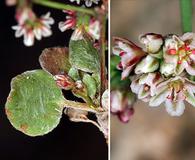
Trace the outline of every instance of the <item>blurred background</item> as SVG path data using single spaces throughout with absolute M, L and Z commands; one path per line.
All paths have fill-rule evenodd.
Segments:
M 195 108 L 189 105 L 186 105 L 185 113 L 180 117 L 172 117 L 167 114 L 163 105 L 156 108 L 149 108 L 148 105 L 138 101 L 135 106 L 135 113 L 134 115 L 128 124 L 122 124 L 115 116 L 111 116 L 111 160 L 195 160 Z M 138 36 L 141 34 L 151 32 L 163 34 L 174 33 L 180 35 L 182 34 L 179 6 L 179 0 L 111 0 L 111 36 L 117 36 L 127 38 L 140 45 L 138 41 Z M 195 15 L 193 15 L 193 23 L 195 23 Z M 193 0 L 193 6 L 195 6 L 195 1 Z
M 84 123 L 74 123 L 69 121 L 67 117 L 64 114 L 57 128 L 45 136 L 37 137 L 29 137 L 14 129 L 8 120 L 4 112 L 4 105 L 10 90 L 10 82 L 12 78 L 21 73 L 28 70 L 40 69 L 38 58 L 44 48 L 58 46 L 67 46 L 72 32 L 71 30 L 63 33 L 59 31 L 58 26 L 59 21 L 65 20 L 65 15 L 62 11 L 50 9 L 39 6 L 34 6 L 34 9 L 38 15 L 44 14 L 48 11 L 51 11 L 51 16 L 54 17 L 56 23 L 52 25 L 53 35 L 40 41 L 36 41 L 34 47 L 24 47 L 22 38 L 16 39 L 14 36 L 14 32 L 10 27 L 16 24 L 14 17 L 15 11 L 15 7 L 5 7 L 4 0 L 0 0 L 0 5 L 0 160 L 9 160 L 13 159 L 28 160 L 35 160 L 39 159 L 52 160 L 64 159 L 69 160 L 107 160 L 108 150 L 103 134 L 93 125 Z M 68 3 L 69 1 L 62 0 L 60 1 Z

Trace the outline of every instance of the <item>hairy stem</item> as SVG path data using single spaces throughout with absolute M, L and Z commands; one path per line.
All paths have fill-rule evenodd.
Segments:
M 182 29 L 184 33 L 187 32 L 192 32 L 192 0 L 180 0 L 180 9 L 181 15 Z
M 94 107 L 87 105 L 89 104 L 78 102 L 67 100 L 66 99 L 63 103 L 63 105 L 65 108 L 69 108 L 81 110 L 90 112 L 94 113 L 98 113 L 103 111 L 99 108 L 92 108 Z
M 100 42 L 99 40 L 100 44 L 100 64 L 101 62 L 100 67 L 101 68 L 100 71 L 101 82 L 100 95 L 100 104 L 101 102 L 101 97 L 106 88 L 107 80 L 105 68 L 106 65 L 105 60 L 106 44 L 106 15 L 105 11 L 101 10 L 100 9 L 99 18 L 98 18 L 100 22 Z
M 65 3 L 54 2 L 50 0 L 33 0 L 34 3 L 37 4 L 48 7 L 57 9 L 62 10 L 67 10 L 76 11 L 92 15 L 95 15 L 95 13 L 92 9 L 88 9 L 83 7 L 76 6 L 64 4 Z

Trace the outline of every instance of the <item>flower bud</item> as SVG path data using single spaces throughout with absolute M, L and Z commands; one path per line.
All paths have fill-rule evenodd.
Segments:
M 130 119 L 134 112 L 133 107 L 134 101 L 135 103 L 135 98 L 134 94 L 133 94 L 129 91 L 124 93 L 118 90 L 114 90 L 116 91 L 111 91 L 111 96 L 110 94 L 111 98 L 110 97 L 111 101 L 111 104 L 110 102 L 111 108 L 111 112 L 117 115 L 120 120 L 125 123 L 127 123 Z
M 55 75 L 54 78 L 56 82 L 56 83 L 59 87 L 63 89 L 68 90 L 72 89 L 74 86 L 74 81 L 67 75 Z
M 159 68 L 159 63 L 158 59 L 153 57 L 149 55 L 143 59 L 136 65 L 135 72 L 137 74 L 146 73 L 153 72 Z
M 150 33 L 140 36 L 140 42 L 144 44 L 145 46 L 145 51 L 148 53 L 155 53 L 160 50 L 161 47 L 163 43 L 163 39 L 162 35 L 159 34 Z

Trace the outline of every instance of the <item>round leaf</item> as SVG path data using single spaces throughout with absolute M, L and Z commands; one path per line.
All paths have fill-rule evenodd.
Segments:
M 62 114 L 64 98 L 61 91 L 57 86 L 54 80 L 52 75 L 42 70 L 35 70 L 33 71 L 29 71 L 22 73 L 24 74 L 19 75 L 12 79 L 11 86 L 11 91 L 7 100 L 6 107 L 6 113 L 8 118 L 13 126 L 17 129 L 30 136 L 36 136 L 43 135 L 49 132 L 55 128 L 59 123 Z
M 40 62 L 42 68 L 47 71 L 54 75 L 66 73 L 68 73 L 69 70 L 71 66 L 69 62 L 68 48 L 60 47 L 53 47 L 55 48 L 50 48 L 44 49 L 42 53 L 39 58 L 39 62 Z

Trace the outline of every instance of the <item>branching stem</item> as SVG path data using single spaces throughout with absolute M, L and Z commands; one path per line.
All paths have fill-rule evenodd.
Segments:
M 183 33 L 188 32 L 192 32 L 192 0 L 180 0 L 180 7 L 181 17 L 182 27 Z

